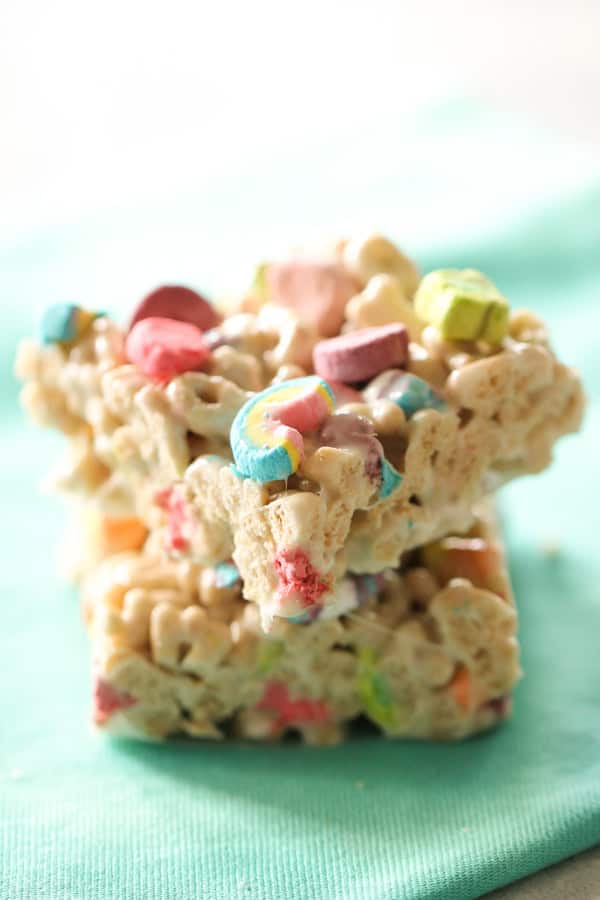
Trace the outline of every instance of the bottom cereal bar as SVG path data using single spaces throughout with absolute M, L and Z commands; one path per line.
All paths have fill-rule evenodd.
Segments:
M 297 731 L 308 744 L 332 744 L 342 739 L 348 724 L 363 715 L 390 737 L 458 739 L 489 728 L 510 715 L 512 689 L 519 676 L 516 617 L 502 549 L 488 513 L 482 513 L 468 534 L 447 537 L 410 554 L 399 570 L 387 570 L 379 576 L 350 576 L 340 582 L 334 610 L 328 608 L 327 617 L 305 625 L 278 619 L 268 636 L 261 631 L 258 606 L 243 600 L 238 572 L 231 563 L 204 569 L 189 562 L 167 560 L 146 550 L 123 553 L 107 558 L 84 580 L 84 608 L 93 646 L 95 724 L 114 734 L 151 738 L 181 733 L 197 737 L 221 738 L 230 735 L 262 740 L 280 739 L 287 731 Z

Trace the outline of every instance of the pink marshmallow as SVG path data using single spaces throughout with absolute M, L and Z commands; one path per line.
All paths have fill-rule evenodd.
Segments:
M 94 684 L 94 720 L 96 724 L 100 725 L 107 721 L 112 714 L 122 709 L 128 708 L 136 704 L 137 699 L 126 693 L 120 692 L 108 682 L 101 678 L 97 677 Z
M 319 261 L 301 260 L 270 264 L 267 270 L 267 289 L 268 299 L 275 304 L 291 308 L 302 321 L 315 327 L 320 335 L 327 337 L 337 334 L 344 320 L 346 303 L 360 290 L 360 286 L 350 274 L 339 264 Z
M 276 733 L 286 727 L 305 724 L 320 724 L 326 722 L 330 716 L 329 708 L 325 701 L 308 698 L 291 699 L 288 689 L 284 683 L 277 681 L 269 681 L 266 685 L 263 695 L 256 708 L 276 715 L 273 725 L 273 732 Z
M 129 333 L 126 340 L 126 356 L 144 375 L 158 382 L 165 382 L 184 372 L 203 369 L 210 357 L 210 351 L 204 339 L 202 331 L 195 325 L 167 318 L 157 317 L 150 317 L 139 320 Z
M 313 358 L 315 370 L 321 377 L 330 380 L 352 383 L 364 381 L 378 374 L 386 369 L 404 366 L 408 359 L 409 336 L 406 327 L 399 322 L 386 325 L 372 327 L 352 332 L 320 342 L 314 347 Z
M 280 584 L 277 594 L 277 599 L 281 602 L 289 598 L 300 597 L 303 606 L 308 607 L 316 605 L 320 597 L 330 589 L 329 585 L 313 565 L 305 551 L 299 548 L 287 548 L 278 552 L 274 561 L 274 565 Z

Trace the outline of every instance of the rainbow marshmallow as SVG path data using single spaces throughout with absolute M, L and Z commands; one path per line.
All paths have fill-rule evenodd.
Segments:
M 241 474 L 262 483 L 287 478 L 297 470 L 303 457 L 304 444 L 302 435 L 316 429 L 333 410 L 335 403 L 334 393 L 327 382 L 316 376 L 307 376 L 271 386 L 250 399 L 237 414 L 232 425 L 230 439 L 236 467 Z

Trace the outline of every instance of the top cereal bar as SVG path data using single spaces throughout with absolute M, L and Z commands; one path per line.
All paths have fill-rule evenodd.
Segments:
M 19 350 L 16 371 L 25 382 L 22 401 L 34 419 L 69 434 L 71 453 L 58 481 L 63 489 L 81 493 L 107 516 L 138 517 L 169 553 L 209 566 L 233 558 L 243 578 L 245 597 L 259 604 L 266 627 L 275 615 L 308 622 L 335 599 L 335 584 L 346 572 L 375 573 L 397 565 L 404 552 L 471 524 L 473 503 L 515 476 L 541 471 L 549 464 L 555 440 L 579 427 L 584 401 L 578 375 L 554 357 L 543 323 L 528 311 L 510 311 L 507 300 L 490 280 L 477 270 L 438 270 L 420 279 L 414 264 L 383 236 L 340 242 L 327 256 L 261 264 L 251 289 L 235 311 L 223 318 L 203 297 L 184 287 L 163 287 L 141 301 L 125 329 L 107 318 L 73 306 L 52 307 L 42 323 L 42 342 L 24 341 Z

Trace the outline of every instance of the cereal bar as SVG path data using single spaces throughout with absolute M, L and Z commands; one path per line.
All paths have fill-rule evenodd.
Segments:
M 326 607 L 318 619 L 305 625 L 278 619 L 267 636 L 261 629 L 258 606 L 244 600 L 239 572 L 230 561 L 212 568 L 143 551 L 112 555 L 84 579 L 84 608 L 93 648 L 94 720 L 100 728 L 113 734 L 156 739 L 179 733 L 198 738 L 221 738 L 231 735 L 257 740 L 277 740 L 288 732 L 298 732 L 307 743 L 323 745 L 340 741 L 353 721 L 363 716 L 388 737 L 458 739 L 492 727 L 510 715 L 512 688 L 520 675 L 515 612 L 500 543 L 487 513 L 479 515 L 468 532 L 447 537 L 410 554 L 398 570 L 387 569 L 376 576 L 346 576 L 336 584 L 336 616 Z
M 22 343 L 16 369 L 25 382 L 22 402 L 35 420 L 63 431 L 70 437 L 69 457 L 54 481 L 61 490 L 78 493 L 110 523 L 120 548 L 138 549 L 147 531 L 155 551 L 205 567 L 233 559 L 243 578 L 245 598 L 258 604 L 266 631 L 276 616 L 306 623 L 336 604 L 338 582 L 348 574 L 376 574 L 399 565 L 405 552 L 471 525 L 474 504 L 509 479 L 546 468 L 556 439 L 579 428 L 584 401 L 579 377 L 553 355 L 543 323 L 528 311 L 511 311 L 505 298 L 483 274 L 472 270 L 438 270 L 420 279 L 414 264 L 384 237 L 340 241 L 327 257 L 263 263 L 237 311 L 223 318 L 206 299 L 187 289 L 167 285 L 142 300 L 125 329 L 107 317 L 64 304 L 52 310 L 42 324 L 42 340 Z

